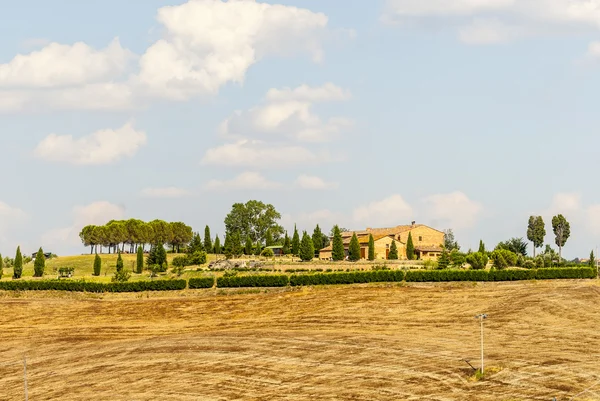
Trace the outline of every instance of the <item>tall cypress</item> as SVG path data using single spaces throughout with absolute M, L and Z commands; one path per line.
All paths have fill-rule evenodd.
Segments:
M 360 246 L 356 232 L 355 234 L 354 232 L 349 245 L 349 260 L 354 262 L 360 260 Z
M 486 253 L 485 246 L 482 240 L 480 240 L 480 242 L 478 252 L 483 254 Z
M 215 238 L 214 245 L 214 253 L 217 254 L 221 254 L 221 246 L 219 237 L 218 234 Z
M 412 235 L 409 231 L 409 233 L 406 246 L 406 255 L 408 260 L 414 260 L 415 258 L 415 251 L 412 236 Z
M 34 264 L 34 277 L 43 277 L 45 268 L 45 257 L 42 248 L 40 247 L 36 255 L 36 258 Z
M 318 224 L 317 224 L 313 232 L 312 238 L 315 250 L 320 250 L 324 247 L 323 240 L 323 234 Z
M 299 256 L 302 261 L 310 261 L 314 258 L 315 250 L 313 242 L 311 237 L 304 230 L 299 250 Z
M 120 252 L 118 252 L 118 255 L 116 265 L 116 271 L 118 272 L 122 272 L 124 265 L 122 257 Z
M 292 244 L 291 242 L 292 247 L 291 251 L 293 255 L 298 255 L 299 251 L 300 243 L 300 238 L 295 224 L 294 231 L 294 233 L 292 239 Z
M 144 266 L 143 250 L 142 247 L 138 247 L 137 253 L 136 268 L 136 273 L 141 274 L 143 270 Z
M 21 278 L 22 274 L 23 266 L 23 261 L 20 246 L 18 246 L 14 262 L 13 271 L 13 279 L 17 279 Z
M 249 235 L 246 237 L 246 241 L 244 251 L 245 255 L 252 255 L 253 253 L 253 245 L 251 237 Z
M 212 249 L 213 251 L 213 246 L 210 231 L 210 229 L 208 225 L 206 225 L 204 235 L 204 250 L 208 253 L 210 253 Z
M 273 246 L 274 244 L 273 237 L 270 229 L 267 229 L 265 235 L 265 246 L 268 247 Z
M 335 261 L 340 261 L 344 260 L 345 256 L 345 251 L 342 236 L 339 228 L 336 224 L 333 229 L 332 254 L 332 259 Z
M 101 272 L 101 259 L 99 255 L 97 253 L 95 256 L 93 267 L 93 275 L 96 276 L 100 276 Z M 138 254 L 141 249 L 142 251 L 142 247 L 138 247 Z
M 396 243 L 396 241 L 392 241 L 392 243 L 390 247 L 390 250 L 388 255 L 388 259 L 391 260 L 398 260 L 399 258 L 398 253 L 398 249 Z
M 372 261 L 375 260 L 375 249 L 374 238 L 372 234 L 371 233 L 369 237 L 368 250 L 368 260 Z
M 291 250 L 291 242 L 286 230 L 282 251 L 283 254 L 286 255 L 290 254 Z

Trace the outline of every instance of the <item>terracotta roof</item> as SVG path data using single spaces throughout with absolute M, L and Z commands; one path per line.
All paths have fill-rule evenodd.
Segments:
M 440 253 L 444 250 L 440 247 L 436 246 L 415 246 L 415 250 L 422 252 L 438 252 Z

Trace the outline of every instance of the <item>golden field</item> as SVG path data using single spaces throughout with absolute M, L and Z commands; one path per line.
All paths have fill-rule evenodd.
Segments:
M 0 292 L 0 400 L 23 400 L 22 356 L 28 355 L 29 400 L 436 400 L 562 400 L 566 400 L 600 380 L 600 331 L 600 286 L 596 280 L 557 280 L 504 283 L 481 283 L 362 285 L 272 290 L 205 290 L 168 293 L 92 295 L 88 294 Z M 477 382 L 464 359 L 479 367 L 479 324 L 473 317 L 482 311 L 490 315 L 485 324 L 487 378 Z M 575 400 L 600 400 L 600 384 Z

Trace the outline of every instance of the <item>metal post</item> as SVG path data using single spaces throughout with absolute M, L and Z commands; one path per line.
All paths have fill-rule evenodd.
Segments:
M 24 387 L 25 401 L 28 401 L 28 392 L 27 375 L 27 367 L 26 356 L 24 356 Z

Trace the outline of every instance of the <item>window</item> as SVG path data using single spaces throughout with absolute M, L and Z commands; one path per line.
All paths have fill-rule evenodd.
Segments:
M 419 241 L 421 242 L 423 240 L 421 235 L 420 237 L 419 235 Z
M 389 249 L 390 245 L 388 244 L 386 244 L 386 249 Z

